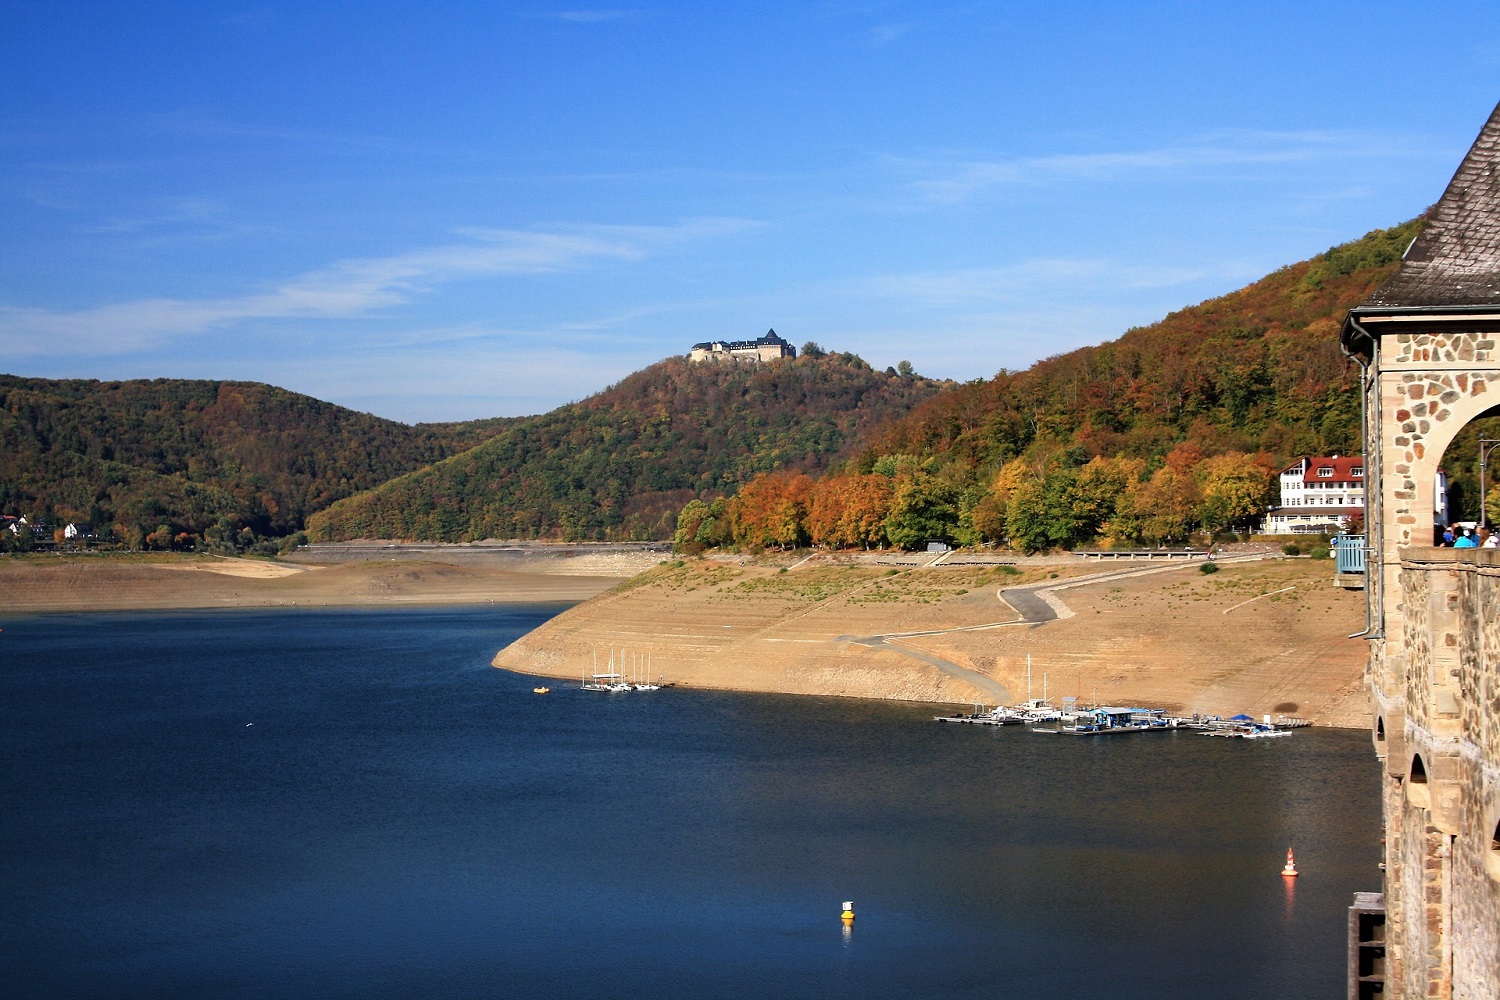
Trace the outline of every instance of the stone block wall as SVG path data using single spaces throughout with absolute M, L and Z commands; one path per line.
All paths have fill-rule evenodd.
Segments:
M 1387 757 L 1384 787 L 1387 920 L 1394 932 L 1388 944 L 1387 984 L 1395 997 L 1469 1000 L 1500 998 L 1500 752 L 1500 551 L 1414 548 L 1401 551 L 1393 606 L 1401 622 L 1404 675 L 1394 691 L 1374 685 L 1377 706 L 1385 704 L 1392 720 L 1401 712 L 1405 764 Z

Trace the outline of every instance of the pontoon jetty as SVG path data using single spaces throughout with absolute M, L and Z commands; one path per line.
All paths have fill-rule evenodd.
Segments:
M 1197 729 L 1204 734 L 1232 738 L 1253 738 L 1284 735 L 1288 730 L 1309 726 L 1308 720 L 1266 715 L 1259 721 L 1245 714 L 1229 717 L 1194 715 L 1185 717 L 1169 715 L 1165 709 L 1138 707 L 1080 707 L 1069 697 L 1061 709 L 1049 705 L 1045 699 L 1033 699 L 1016 706 L 1000 706 L 986 711 L 983 705 L 975 705 L 971 713 L 959 713 L 934 717 L 940 722 L 987 726 L 1028 725 L 1032 732 L 1061 735 L 1095 736 Z

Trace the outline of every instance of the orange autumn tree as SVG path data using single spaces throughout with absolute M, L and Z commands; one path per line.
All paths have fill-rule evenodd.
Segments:
M 1202 461 L 1202 452 L 1194 443 L 1179 444 L 1166 457 L 1166 462 L 1146 481 L 1134 484 L 1121 500 L 1114 523 L 1121 537 L 1133 541 L 1143 541 L 1154 545 L 1186 541 L 1198 525 L 1202 495 L 1195 473 L 1196 466 Z
M 812 543 L 835 548 L 879 546 L 885 543 L 885 522 L 890 510 L 894 489 L 890 477 L 876 474 L 830 476 L 816 483 L 812 490 L 807 519 L 807 530 Z
M 970 511 L 970 523 L 980 538 L 987 541 L 1001 541 L 1007 537 L 1006 520 L 1011 497 L 1021 488 L 1029 485 L 1038 478 L 1031 464 L 1022 458 L 1016 458 L 1006 463 L 995 476 L 988 489 Z
M 783 549 L 806 541 L 806 517 L 813 486 L 813 480 L 807 475 L 778 472 L 759 475 L 743 486 L 733 500 L 731 506 L 733 540 L 737 545 L 754 550 L 775 546 Z

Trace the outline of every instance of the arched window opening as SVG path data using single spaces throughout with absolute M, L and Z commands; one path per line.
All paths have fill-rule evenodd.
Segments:
M 1375 737 L 1377 741 L 1382 742 L 1386 741 L 1386 735 L 1383 717 L 1377 717 L 1376 722 Z
M 1487 850 L 1483 854 L 1483 865 L 1490 878 L 1496 881 L 1500 881 L 1500 817 L 1497 817 Z
M 1500 519 L 1500 455 L 1500 447 L 1494 443 L 1500 439 L 1500 407 L 1493 407 L 1472 420 L 1455 435 L 1444 451 L 1437 473 L 1434 494 L 1435 545 L 1451 546 L 1466 536 L 1474 544 L 1482 543 L 1477 527 L 1485 521 L 1493 523 Z
M 1425 768 L 1420 754 L 1415 754 L 1412 759 L 1411 765 L 1409 773 L 1411 783 L 1426 784 L 1428 780 Z

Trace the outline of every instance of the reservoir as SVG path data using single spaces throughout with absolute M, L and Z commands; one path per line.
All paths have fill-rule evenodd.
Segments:
M 1054 739 L 1013 727 L 939 726 L 936 706 L 689 691 L 594 693 L 560 681 L 538 696 L 534 680 L 487 666 L 495 651 L 562 608 L 490 605 L 443 609 L 248 611 L 36 616 L 0 621 L 0 883 L 0 978 L 6 998 L 257 997 L 941 998 L 1072 995 L 1105 998 L 1324 998 L 1344 995 L 1345 911 L 1355 890 L 1378 890 L 1378 768 L 1365 733 L 1306 729 L 1276 740 L 1213 740 L 1189 731 L 1115 739 Z M 1300 879 L 1279 877 L 1288 846 L 1295 847 Z M 859 915 L 849 928 L 838 919 L 845 899 Z

